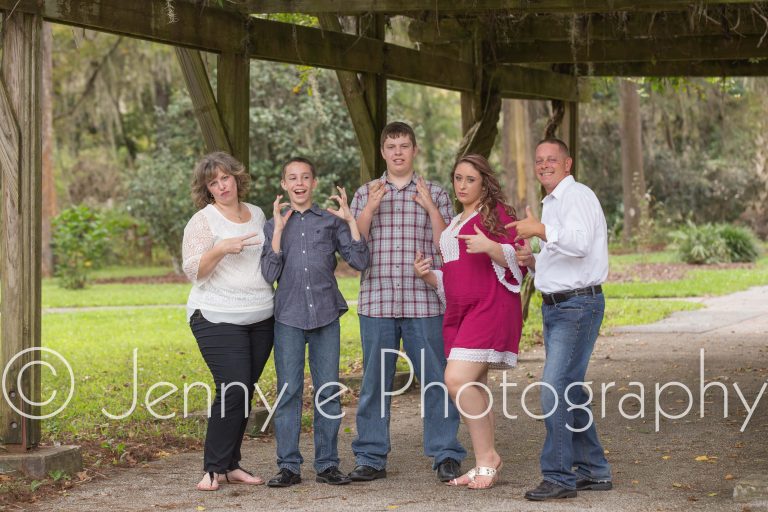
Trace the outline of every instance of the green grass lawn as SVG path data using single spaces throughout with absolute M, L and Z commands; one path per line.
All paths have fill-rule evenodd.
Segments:
M 176 434 L 202 435 L 201 421 L 183 420 L 183 386 L 197 381 L 212 385 L 209 373 L 186 323 L 184 308 L 153 308 L 152 305 L 184 304 L 189 288 L 188 284 L 115 284 L 93 285 L 81 291 L 61 290 L 51 280 L 43 283 L 43 307 L 68 307 L 110 305 L 142 305 L 151 307 L 43 314 L 43 345 L 58 351 L 71 363 L 75 376 L 75 394 L 69 405 L 60 416 L 42 422 L 46 439 L 55 439 L 61 434 L 101 438 L 139 438 L 167 432 L 170 425 Z M 603 331 L 607 331 L 616 326 L 655 322 L 675 311 L 699 308 L 700 304 L 671 300 L 647 300 L 646 297 L 676 297 L 730 293 L 753 285 L 768 284 L 768 258 L 762 258 L 753 269 L 694 269 L 680 281 L 609 284 L 605 286 L 608 299 Z M 341 318 L 342 345 L 340 366 L 343 372 L 359 371 L 361 355 L 356 307 Z M 157 422 L 148 412 L 145 403 L 148 387 L 155 382 L 169 382 L 180 389 L 154 407 L 157 414 L 176 413 L 176 418 Z M 527 347 L 541 339 L 540 297 L 536 294 L 532 301 L 529 318 L 524 327 L 522 346 Z M 56 389 L 60 395 L 42 412 L 49 412 L 59 406 L 66 391 L 66 371 L 55 377 L 43 367 L 43 401 Z M 136 409 L 128 420 L 111 420 L 102 412 L 102 408 L 116 415 L 125 411 L 131 406 L 133 388 L 132 357 L 134 347 L 138 350 L 138 388 Z M 612 265 L 620 267 L 643 261 L 668 262 L 672 256 L 667 252 L 642 255 L 612 256 Z M 105 269 L 100 276 L 117 277 L 123 275 L 163 275 L 168 269 L 154 267 L 143 270 L 129 269 L 122 275 L 118 269 Z M 274 366 L 270 360 L 259 385 L 271 401 L 275 395 Z M 204 410 L 206 399 L 203 389 L 195 388 L 188 395 L 188 411 Z M 338 281 L 347 300 L 357 300 L 358 278 L 343 278 Z M 165 386 L 154 391 L 149 400 L 157 398 L 172 388 Z M 55 363 L 48 354 L 43 359 Z

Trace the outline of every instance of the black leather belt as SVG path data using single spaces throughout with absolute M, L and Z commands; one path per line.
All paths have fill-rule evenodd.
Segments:
M 600 285 L 553 293 L 551 294 L 541 293 L 544 304 L 551 305 L 565 301 L 576 296 L 594 296 L 602 293 L 602 289 L 601 285 Z

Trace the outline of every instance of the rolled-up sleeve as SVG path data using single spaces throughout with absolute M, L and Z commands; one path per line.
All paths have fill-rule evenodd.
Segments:
M 215 238 L 204 215 L 199 213 L 192 217 L 185 227 L 182 244 L 182 269 L 189 280 L 194 284 L 200 284 L 206 281 L 208 276 L 198 280 L 198 274 L 200 262 L 204 253 L 211 249 L 214 245 Z
M 370 256 L 368 246 L 362 234 L 360 240 L 355 241 L 351 235 L 351 231 L 347 223 L 338 218 L 337 223 L 337 250 L 348 264 L 357 270 L 362 271 L 368 267 Z
M 449 224 L 453 218 L 454 214 L 453 205 L 448 194 L 445 190 L 441 188 L 437 194 L 435 200 L 437 207 L 446 223 Z
M 350 209 L 353 215 L 357 219 L 360 215 L 367 204 L 368 194 L 368 184 L 364 184 L 356 190 L 352 201 L 350 205 Z
M 274 218 L 265 224 L 264 229 L 265 238 L 261 258 L 261 271 L 262 275 L 267 282 L 271 284 L 278 280 L 282 272 L 284 263 L 283 258 L 283 252 L 275 253 L 272 248 L 272 241 L 274 230 Z

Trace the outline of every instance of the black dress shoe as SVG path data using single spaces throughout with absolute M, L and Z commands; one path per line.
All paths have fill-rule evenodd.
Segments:
M 447 482 L 459 477 L 461 474 L 460 463 L 452 458 L 446 458 L 437 465 L 437 473 L 438 479 L 442 482 Z
M 301 482 L 301 478 L 299 474 L 294 473 L 286 468 L 281 468 L 277 474 L 267 482 L 267 487 L 288 487 Z
M 577 496 L 577 491 L 575 490 L 569 489 L 545 480 L 540 483 L 538 487 L 525 493 L 525 498 L 534 501 L 543 501 L 564 498 L 572 498 Z
M 351 483 L 352 481 L 349 477 L 341 472 L 335 465 L 317 474 L 316 478 L 316 482 L 329 484 L 330 485 L 343 485 Z
M 578 479 L 576 482 L 576 490 L 583 490 L 606 491 L 613 489 L 612 481 L 594 481 L 586 479 Z
M 370 466 L 364 465 L 359 465 L 354 468 L 354 470 L 349 474 L 349 478 L 353 481 L 373 481 L 371 480 L 386 478 L 386 470 L 384 469 L 378 470 Z

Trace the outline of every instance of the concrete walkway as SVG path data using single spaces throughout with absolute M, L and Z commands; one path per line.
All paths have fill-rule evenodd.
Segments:
M 768 479 L 768 392 L 763 396 L 742 433 L 746 413 L 735 387 L 752 406 L 768 376 L 768 286 L 722 297 L 703 300 L 707 309 L 678 313 L 654 325 L 625 328 L 600 338 L 588 373 L 596 398 L 592 408 L 598 418 L 598 428 L 613 466 L 615 489 L 610 492 L 583 492 L 575 499 L 543 504 L 524 501 L 523 492 L 539 483 L 538 458 L 544 435 L 544 422 L 530 418 L 520 405 L 523 388 L 540 378 L 544 357 L 541 346 L 523 353 L 518 369 L 507 372 L 507 380 L 518 384 L 508 389 L 508 412 L 519 416 L 509 420 L 502 415 L 501 372 L 493 372 L 498 449 L 505 463 L 501 483 L 487 492 L 441 486 L 430 469 L 431 462 L 422 456 L 418 392 L 395 398 L 392 417 L 392 444 L 387 479 L 337 488 L 314 483 L 310 434 L 302 436 L 302 449 L 306 460 L 303 483 L 287 489 L 228 485 L 213 493 L 200 493 L 193 488 L 201 476 L 202 453 L 172 456 L 136 469 L 121 470 L 106 480 L 99 480 L 79 487 L 60 499 L 31 506 L 30 510 L 110 511 L 139 510 L 391 510 L 534 511 L 587 510 L 598 511 L 716 510 L 737 511 L 768 509 L 766 502 L 739 503 L 733 500 L 733 488 L 752 474 Z M 689 414 L 674 420 L 661 417 L 656 433 L 655 408 L 655 386 L 673 381 L 684 383 L 691 389 L 693 400 Z M 265 478 L 275 473 L 273 438 L 246 440 L 243 464 Z M 354 436 L 354 409 L 347 407 L 339 444 L 343 470 L 351 470 L 355 462 L 349 446 Z M 660 403 L 668 415 L 684 414 L 690 400 L 683 389 L 671 386 L 660 390 Z M 704 349 L 705 380 L 722 382 L 728 389 L 728 418 L 723 418 L 723 391 L 713 386 L 706 394 L 703 419 L 700 415 L 700 349 Z M 538 412 L 538 389 L 533 388 L 526 399 L 531 412 Z M 640 393 L 640 386 L 630 381 L 644 384 L 644 411 L 630 393 Z M 627 419 L 617 412 L 621 398 L 626 415 L 645 413 L 643 418 Z M 615 382 L 603 399 L 600 385 Z M 461 440 L 469 447 L 467 431 L 462 427 Z M 607 417 L 599 419 L 604 404 Z

